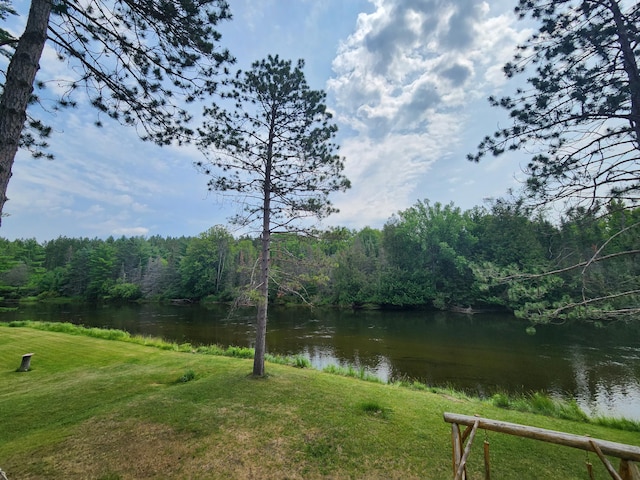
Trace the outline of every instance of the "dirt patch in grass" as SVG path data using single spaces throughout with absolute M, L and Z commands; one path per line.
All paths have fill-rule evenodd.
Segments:
M 190 439 L 186 434 L 177 433 L 171 428 L 165 425 L 141 422 L 131 419 L 123 421 L 102 418 L 89 420 L 80 426 L 71 437 L 49 449 L 36 453 L 27 462 L 36 465 L 39 475 L 23 476 L 18 471 L 8 478 L 86 479 L 90 478 L 108 480 L 113 480 L 180 477 L 184 461 L 190 454 Z M 13 470 L 7 469 L 8 475 Z
M 3 466 L 10 479 L 84 480 L 89 478 L 100 480 L 122 480 L 172 478 L 215 479 L 221 478 L 248 479 L 292 479 L 327 478 L 305 464 L 303 452 L 299 451 L 293 439 L 279 429 L 269 429 L 268 433 L 263 430 L 227 429 L 205 435 L 179 431 L 169 426 L 130 418 L 103 418 L 93 418 L 75 429 L 73 435 L 53 446 L 33 452 L 28 458 L 13 458 L 11 465 Z
M 301 473 L 300 454 L 294 441 L 283 431 L 259 428 L 255 430 L 239 428 L 221 430 L 220 435 L 210 436 L 204 439 L 202 451 L 192 463 L 185 467 L 184 473 L 188 471 L 191 478 L 271 479 L 303 479 L 312 477 L 306 477 Z

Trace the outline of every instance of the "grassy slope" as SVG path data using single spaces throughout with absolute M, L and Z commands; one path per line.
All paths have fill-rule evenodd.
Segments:
M 269 378 L 257 380 L 248 376 L 252 366 L 249 360 L 175 352 L 140 345 L 30 329 L 0 326 L 0 466 L 11 480 L 20 479 L 260 478 L 398 478 L 451 478 L 450 427 L 441 419 L 444 411 L 473 414 L 638 445 L 640 434 L 497 409 L 482 403 L 345 378 L 316 371 L 268 364 Z M 490 433 L 492 478 L 587 478 L 585 452 L 494 433 Z M 478 433 L 469 464 L 470 478 L 482 478 L 482 442 L 486 434 Z M 16 373 L 22 353 L 34 352 L 30 373 Z M 590 456 L 598 478 L 608 478 L 594 454 Z M 195 372 L 196 379 L 183 384 L 177 380 L 188 370 Z

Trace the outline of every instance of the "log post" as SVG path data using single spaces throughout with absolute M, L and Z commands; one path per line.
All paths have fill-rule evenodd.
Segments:
M 491 480 L 491 475 L 490 470 L 491 472 L 490 463 L 490 458 L 489 443 L 486 439 L 484 442 L 484 452 L 485 474 L 485 480 Z
M 18 370 L 18 372 L 26 372 L 30 370 L 30 364 L 33 353 L 27 353 L 22 356 L 22 359 L 21 364 Z
M 635 463 L 624 459 L 621 459 L 620 466 L 618 472 L 620 476 L 623 480 L 640 480 L 640 471 Z
M 602 452 L 599 446 L 594 440 L 590 440 L 590 444 L 600 459 L 611 476 L 615 480 L 623 480 L 621 476 L 617 473 L 609 461 Z
M 461 434 L 459 426 L 457 423 L 452 423 L 452 435 L 453 467 L 453 471 L 454 477 L 456 476 L 462 455 L 462 445 Z
M 459 462 L 458 468 L 455 474 L 454 479 L 455 480 L 461 479 L 462 480 L 466 479 L 466 462 L 468 458 L 477 429 L 479 424 L 479 419 L 474 424 L 468 437 L 467 444 L 464 450 L 462 457 Z

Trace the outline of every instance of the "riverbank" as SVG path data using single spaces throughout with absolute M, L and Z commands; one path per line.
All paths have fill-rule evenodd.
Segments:
M 69 334 L 0 326 L 0 466 L 11 479 L 42 479 L 229 478 L 449 478 L 451 466 L 450 429 L 441 417 L 445 411 L 482 416 L 637 445 L 638 433 L 505 410 L 474 400 L 374 383 L 270 363 L 266 365 L 270 377 L 258 380 L 250 378 L 251 360 L 204 355 Z M 585 478 L 585 454 L 581 451 L 489 433 L 494 478 Z M 16 373 L 22 353 L 34 352 L 31 372 Z M 471 455 L 469 470 L 474 476 L 483 469 L 480 448 Z M 591 458 L 598 476 L 607 476 L 595 458 Z
M 589 325 L 538 327 L 535 336 L 525 332 L 526 323 L 507 315 L 488 314 L 464 315 L 445 312 L 410 311 L 349 311 L 290 307 L 270 309 L 267 351 L 280 355 L 302 355 L 309 359 L 314 368 L 321 370 L 330 365 L 363 369 L 386 383 L 410 379 L 432 386 L 447 386 L 474 396 L 487 397 L 500 393 L 516 396 L 539 391 L 576 401 L 587 414 L 629 418 L 640 422 L 640 354 L 640 324 L 617 323 L 602 329 Z M 9 322 L 34 319 L 53 322 L 68 322 L 83 326 L 125 330 L 130 333 L 166 339 L 171 342 L 199 345 L 250 346 L 255 339 L 255 309 L 238 309 L 231 312 L 225 305 L 194 305 L 184 306 L 149 304 L 141 305 L 100 306 L 78 303 L 57 305 L 45 304 L 21 305 L 18 311 L 0 313 L 0 321 Z

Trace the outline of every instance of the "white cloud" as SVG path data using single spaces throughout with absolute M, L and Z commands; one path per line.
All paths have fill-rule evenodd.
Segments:
M 462 106 L 471 98 L 482 93 L 480 89 L 487 80 L 497 82 L 492 73 L 486 78 L 483 73 L 501 67 L 512 54 L 515 41 L 522 38 L 522 33 L 515 30 L 512 25 L 514 18 L 506 14 L 490 18 L 487 3 L 468 0 L 462 2 L 377 0 L 375 13 L 358 15 L 357 30 L 341 45 L 333 64 L 335 76 L 327 82 L 327 87 L 333 94 L 342 119 L 362 133 L 386 133 L 409 126 L 406 119 L 413 119 L 414 127 L 422 127 L 422 121 L 430 112 Z M 386 120 L 384 131 L 380 131 L 381 120 Z
M 151 231 L 156 218 L 167 217 L 166 205 L 173 202 L 177 209 L 183 197 L 194 194 L 193 181 L 201 180 L 202 195 L 193 197 L 200 200 L 206 191 L 206 180 L 196 173 L 190 160 L 176 157 L 177 152 L 142 143 L 130 129 L 110 124 L 102 128 L 94 127 L 89 120 L 94 112 L 67 111 L 57 124 L 56 143 L 51 147 L 56 158 L 52 161 L 31 159 L 24 151 L 18 157 L 14 166 L 14 176 L 8 190 L 10 201 L 5 205 L 8 213 L 19 212 L 20 218 L 45 213 L 51 220 L 56 218 L 62 232 L 80 229 L 99 236 L 124 234 L 129 231 L 141 234 Z M 7 226 L 19 218 L 13 215 L 6 220 Z
M 468 115 L 468 109 L 502 83 L 497 73 L 513 54 L 515 44 L 529 33 L 515 30 L 515 16 L 504 11 L 494 14 L 487 3 L 474 0 L 453 1 L 427 0 L 374 0 L 375 12 L 359 14 L 355 31 L 342 43 L 333 62 L 334 75 L 326 84 L 335 102 L 336 119 L 354 131 L 355 137 L 344 139 L 342 151 L 347 160 L 346 173 L 355 187 L 345 197 L 335 200 L 342 212 L 335 217 L 336 221 L 376 224 L 398 210 L 406 208 L 420 198 L 429 198 L 431 194 L 444 194 L 442 172 L 452 173 L 451 168 L 434 167 L 444 162 L 464 163 L 465 149 L 471 151 L 480 138 L 467 139 L 468 122 L 478 120 L 478 116 Z M 471 169 L 485 170 L 467 163 L 467 181 L 455 181 L 456 186 L 476 184 Z M 464 195 L 464 190 L 457 189 L 457 196 Z
M 115 235 L 124 236 L 128 237 L 131 236 L 144 236 L 149 233 L 149 229 L 144 227 L 120 227 L 122 228 L 117 228 L 113 230 Z
M 332 217 L 332 221 L 356 227 L 368 226 L 379 226 L 392 214 L 415 202 L 416 189 L 428 176 L 435 163 L 450 156 L 460 124 L 455 115 L 436 114 L 433 122 L 428 125 L 426 131 L 390 135 L 377 140 L 366 136 L 357 136 L 345 140 L 341 152 L 347 159 L 345 173 L 355 186 L 353 190 L 334 200 L 341 212 Z M 450 142 L 442 141 L 443 136 L 450 135 L 454 139 Z

